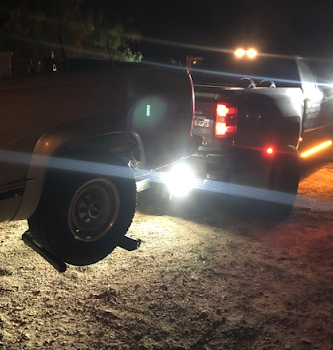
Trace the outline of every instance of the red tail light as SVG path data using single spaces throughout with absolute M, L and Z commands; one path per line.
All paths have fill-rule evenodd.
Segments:
M 272 147 L 268 147 L 266 150 L 266 153 L 270 155 L 272 155 L 274 153 L 274 149 Z
M 216 113 L 215 132 L 215 136 L 218 137 L 225 138 L 231 136 L 235 134 L 237 129 L 237 108 L 229 104 L 223 103 L 218 103 L 216 107 Z

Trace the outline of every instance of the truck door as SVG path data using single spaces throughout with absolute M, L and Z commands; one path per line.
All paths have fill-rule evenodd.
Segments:
M 321 125 L 320 118 L 320 112 L 321 104 L 323 100 L 323 93 L 318 89 L 313 72 L 309 64 L 304 59 L 298 58 L 297 62 L 301 84 L 304 95 L 304 107 L 303 132 L 307 130 L 314 129 Z

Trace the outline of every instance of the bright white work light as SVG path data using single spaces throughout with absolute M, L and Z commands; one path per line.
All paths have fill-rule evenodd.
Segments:
M 165 183 L 171 195 L 177 197 L 181 197 L 185 196 L 194 188 L 195 182 L 195 176 L 193 172 L 189 166 L 185 164 L 176 164 L 165 177 Z

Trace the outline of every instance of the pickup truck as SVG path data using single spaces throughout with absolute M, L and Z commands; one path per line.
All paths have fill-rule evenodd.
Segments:
M 29 234 L 24 240 L 59 270 L 65 270 L 64 264 L 85 265 L 94 263 L 104 258 L 118 245 L 126 246 L 125 235 L 132 221 L 136 208 L 137 192 L 148 187 L 152 171 L 166 166 L 194 152 L 198 145 L 190 132 L 194 109 L 194 95 L 191 77 L 185 68 L 167 68 L 149 67 L 142 63 L 120 63 L 113 69 L 109 62 L 101 62 L 73 60 L 69 62 L 69 71 L 1 77 L 0 84 L 1 122 L 0 127 L 0 222 L 28 219 Z
M 294 205 L 298 188 L 302 161 L 319 154 L 321 150 L 328 149 L 332 145 L 333 131 L 333 73 L 330 62 L 323 60 L 318 61 L 299 58 L 269 58 L 265 57 L 249 62 L 242 62 L 227 58 L 225 66 L 218 60 L 219 69 L 213 69 L 214 65 L 210 62 L 207 70 L 192 65 L 191 71 L 195 87 L 196 105 L 192 133 L 203 137 L 201 146 L 187 162 L 199 179 L 203 179 L 201 187 L 213 191 L 250 198 L 259 215 L 287 216 Z M 197 63 L 197 59 L 192 60 Z

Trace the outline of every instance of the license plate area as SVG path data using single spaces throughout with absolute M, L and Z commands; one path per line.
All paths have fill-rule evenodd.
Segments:
M 195 115 L 194 117 L 193 124 L 193 128 L 192 132 L 194 135 L 198 135 L 202 137 L 203 138 L 202 142 L 202 146 L 205 147 L 211 147 L 212 143 L 213 129 L 213 123 L 215 122 L 207 118 L 203 115 Z
M 200 115 L 195 115 L 194 119 L 194 123 L 193 125 L 194 127 L 203 128 L 210 128 L 210 124 L 212 121 L 204 116 Z

